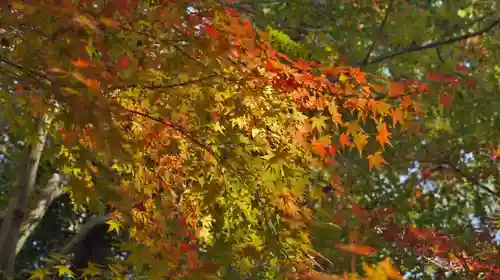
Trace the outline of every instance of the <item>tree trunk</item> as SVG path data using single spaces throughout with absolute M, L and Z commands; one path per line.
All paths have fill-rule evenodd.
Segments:
M 13 277 L 16 252 L 16 248 L 21 235 L 21 227 L 27 214 L 29 203 L 29 195 L 35 184 L 40 160 L 45 144 L 47 133 L 47 128 L 50 122 L 48 118 L 44 116 L 40 121 L 36 139 L 37 142 L 33 144 L 28 144 L 20 164 L 18 177 L 15 184 L 11 198 L 9 200 L 7 209 L 1 226 L 0 235 L 0 272 L 5 278 Z

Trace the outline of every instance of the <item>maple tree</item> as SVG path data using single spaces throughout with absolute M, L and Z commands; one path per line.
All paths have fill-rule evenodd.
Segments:
M 395 82 L 389 89 L 390 95 L 410 94 L 407 89 L 417 89 L 421 94 L 415 97 L 422 109 L 417 137 L 407 138 L 393 132 L 391 143 L 398 143 L 385 153 L 384 158 L 390 165 L 386 165 L 382 172 L 372 172 L 368 177 L 362 170 L 365 166 L 355 158 L 347 156 L 343 159 L 350 168 L 344 171 L 351 179 L 347 188 L 359 198 L 359 203 L 370 209 L 391 209 L 400 224 L 439 229 L 458 240 L 468 257 L 486 255 L 490 264 L 497 263 L 495 231 L 489 220 L 497 211 L 498 195 L 495 186 L 498 178 L 497 163 L 492 157 L 498 138 L 497 130 L 491 128 L 499 124 L 496 112 L 498 80 L 498 15 L 492 11 L 498 8 L 494 3 L 463 1 L 332 1 L 298 1 L 292 4 L 283 1 L 245 6 L 234 4 L 233 8 L 249 14 L 257 22 L 269 28 L 274 35 L 275 47 L 325 62 L 342 63 L 361 66 L 362 71 L 383 74 Z M 436 259 L 405 248 L 393 249 L 393 242 L 381 246 L 411 278 L 441 277 L 445 273 L 468 279 L 494 269 L 483 264 L 481 269 L 458 269 L 441 258 Z M 400 111 L 393 114 L 393 123 L 400 123 Z M 321 242 L 318 248 L 330 247 Z M 403 103 L 411 104 L 412 100 L 407 98 Z M 375 238 L 373 245 L 381 242 Z
M 495 271 L 489 264 L 460 254 L 493 252 L 487 242 L 480 243 L 486 251 L 472 252 L 460 239 L 451 241 L 436 230 L 427 229 L 426 215 L 416 213 L 438 199 L 420 189 L 425 180 L 442 192 L 461 187 L 479 198 L 497 199 L 495 191 L 482 182 L 498 174 L 495 162 L 490 163 L 490 173 L 485 174 L 485 165 L 461 164 L 463 153 L 475 149 L 474 159 L 490 160 L 496 144 L 460 130 L 472 121 L 458 116 L 472 107 L 493 122 L 492 113 L 474 107 L 484 96 L 458 99 L 480 84 L 475 74 L 438 74 L 425 65 L 404 64 L 405 69 L 415 69 L 414 78 L 387 77 L 367 65 L 416 51 L 442 47 L 433 42 L 371 59 L 371 53 L 377 54 L 375 40 L 357 67 L 350 59 L 360 57 L 360 48 L 348 48 L 352 42 L 332 43 L 329 36 L 292 40 L 276 28 L 256 28 L 262 19 L 252 5 L 220 1 L 164 1 L 155 5 L 147 1 L 14 1 L 1 7 L 2 30 L 2 119 L 15 136 L 26 139 L 19 149 L 19 163 L 2 219 L 0 235 L 0 269 L 7 276 L 13 276 L 16 256 L 53 200 L 67 192 L 75 208 L 90 208 L 96 214 L 43 266 L 32 271 L 31 279 L 61 276 L 120 278 L 131 274 L 151 279 L 228 277 L 277 278 L 343 278 L 342 273 L 363 274 L 369 279 L 401 279 L 400 270 L 416 267 L 416 256 L 435 261 L 437 256 L 455 256 L 460 264 Z M 67 262 L 73 249 L 96 224 L 105 225 L 122 243 L 116 248 L 127 256 L 107 263 L 107 268 L 90 262 L 82 271 Z M 359 19 L 376 26 L 396 26 L 398 22 L 388 15 L 396 1 L 375 1 Z M 37 188 L 40 159 L 47 152 L 57 165 L 45 187 Z M 299 1 L 291 4 L 261 4 L 277 18 L 293 14 L 310 3 Z M 495 41 L 485 38 L 481 48 L 465 45 L 461 60 L 494 50 Z M 357 0 L 337 6 L 358 13 L 363 6 Z M 318 1 L 305 10 L 317 13 L 323 5 Z M 29 196 L 36 196 L 39 188 L 49 194 L 31 202 Z M 406 171 L 417 162 L 420 175 Z M 452 71 L 467 72 L 471 69 L 459 64 Z M 330 63 L 340 53 L 351 57 Z M 490 80 L 495 67 L 484 67 Z M 332 28 L 332 23 L 320 23 L 323 28 Z M 394 74 L 399 66 L 386 66 Z M 481 178 L 475 178 L 476 170 L 482 169 Z M 399 184 L 401 175 L 410 178 Z M 416 247 L 416 252 L 400 251 Z M 489 26 L 476 35 L 492 30 Z M 339 49 L 324 48 L 325 43 Z M 410 186 L 400 192 L 399 185 Z M 283 24 L 295 24 L 287 18 Z M 399 262 L 396 269 L 390 259 Z

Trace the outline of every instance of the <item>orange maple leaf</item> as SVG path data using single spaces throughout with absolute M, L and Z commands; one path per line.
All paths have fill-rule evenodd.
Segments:
M 404 109 L 405 109 L 413 105 L 413 101 L 410 97 L 406 95 L 407 96 L 403 96 L 402 100 L 402 104 L 401 102 L 400 106 L 403 110 Z
M 94 90 L 99 91 L 100 89 L 100 84 L 98 80 L 90 79 L 86 79 L 85 84 L 88 88 Z
M 496 158 L 500 158 L 500 146 L 496 147 L 492 146 L 494 145 L 488 144 L 489 148 L 491 152 L 492 157 Z
M 71 60 L 71 64 L 75 67 L 81 69 L 87 68 L 89 67 L 89 63 L 88 60 L 79 58 L 77 59 Z
M 387 130 L 387 126 L 385 122 L 384 123 L 380 123 L 377 127 L 378 135 L 377 133 L 376 139 L 380 144 L 383 148 L 384 148 L 386 144 L 392 145 L 391 144 L 389 139 L 391 135 L 391 133 Z
M 403 115 L 403 111 L 401 109 L 397 108 L 395 108 L 391 113 L 392 118 L 393 122 L 393 125 L 397 125 L 395 124 L 400 123 L 402 126 L 403 124 L 403 120 L 404 116 Z
M 306 70 L 310 69 L 310 67 L 309 63 L 308 63 L 304 60 L 302 59 L 300 59 L 295 62 L 293 62 L 293 66 L 298 69 L 302 70 Z
M 354 77 L 358 83 L 362 84 L 366 83 L 366 74 L 363 72 L 359 71 L 359 69 L 354 69 L 353 73 L 352 73 Z
M 389 86 L 389 96 L 392 97 L 398 97 L 404 95 L 404 84 L 400 82 L 391 82 Z
M 342 250 L 352 253 L 364 256 L 372 256 L 376 253 L 376 249 L 372 247 L 368 246 L 361 245 L 355 244 L 349 244 L 343 245 L 345 244 L 341 244 L 337 245 L 337 247 Z
M 339 138 L 339 141 L 343 149 L 345 149 L 346 145 L 347 147 L 351 147 L 352 145 L 352 144 L 350 140 L 350 138 L 347 134 L 343 133 L 342 133 Z
M 321 141 L 317 140 L 313 140 L 312 142 L 313 150 L 315 153 L 323 156 L 326 156 L 328 152 L 327 151 L 325 147 L 325 144 Z
M 383 164 L 386 163 L 380 152 L 377 152 L 377 153 L 370 155 L 367 157 L 369 166 L 370 169 L 375 168 L 379 169 L 378 168 Z

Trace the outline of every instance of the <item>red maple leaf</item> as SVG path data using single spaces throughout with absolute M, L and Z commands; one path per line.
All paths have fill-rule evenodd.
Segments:
M 117 61 L 117 65 L 121 68 L 123 69 L 127 69 L 130 65 L 130 59 L 127 53 L 121 53 Z
M 453 100 L 454 102 L 454 96 L 455 95 L 444 92 L 440 94 L 440 104 L 443 105 L 444 108 L 453 108 L 454 106 Z

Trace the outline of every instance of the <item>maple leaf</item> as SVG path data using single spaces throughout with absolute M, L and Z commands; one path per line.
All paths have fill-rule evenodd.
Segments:
M 89 277 L 94 277 L 101 274 L 101 269 L 94 264 L 95 263 L 90 262 L 89 261 L 87 266 L 83 271 L 81 277 L 86 277 L 91 276 Z
M 404 123 L 403 118 L 404 120 L 403 111 L 399 108 L 394 108 L 391 113 L 393 124 L 393 125 L 397 125 L 395 124 L 400 123 L 402 126 Z
M 381 152 L 375 152 L 377 153 L 367 156 L 369 167 L 370 169 L 374 168 L 378 169 L 382 164 L 386 163 L 384 159 L 381 155 Z
M 80 25 L 80 26 L 88 28 L 90 30 L 95 31 L 93 32 L 97 31 L 97 27 L 95 21 L 95 20 L 89 18 L 84 15 L 78 15 L 74 17 L 74 22 Z
M 312 118 L 311 117 L 311 121 L 312 129 L 315 129 L 319 132 L 323 132 L 322 131 L 326 124 L 326 120 L 328 120 L 328 117 L 322 116 L 317 116 Z
M 375 118 L 377 115 L 386 116 L 388 115 L 391 107 L 391 105 L 385 102 L 379 101 L 373 101 L 369 103 L 372 109 L 372 113 Z
M 413 100 L 407 95 L 406 95 L 402 97 L 402 103 L 400 105 L 401 108 L 404 109 L 405 109 L 413 105 Z
M 213 38 L 215 39 L 219 37 L 219 31 L 210 25 L 208 25 L 204 28 L 206 29 L 206 34 L 207 32 L 208 37 Z
M 426 83 L 419 83 L 419 91 L 424 92 L 430 92 L 430 88 L 428 84 Z
M 350 122 L 346 125 L 347 127 L 347 133 L 354 136 L 360 129 L 359 123 L 352 121 L 354 122 Z
M 445 78 L 441 75 L 437 73 L 429 73 L 426 75 L 427 79 L 435 81 L 439 81 L 444 79 Z
M 391 82 L 389 86 L 389 96 L 392 97 L 398 97 L 404 95 L 405 86 L 404 83 L 398 82 Z
M 325 144 L 320 141 L 316 140 L 313 140 L 312 144 L 313 148 L 313 151 L 317 154 L 324 156 L 328 155 L 327 154 L 327 151 L 325 147 Z
M 354 137 L 354 143 L 360 154 L 361 156 L 363 148 L 365 147 L 368 142 L 368 137 L 365 133 L 361 132 L 358 132 Z
M 376 249 L 372 247 L 356 244 L 354 244 L 350 243 L 352 244 L 341 244 L 337 245 L 337 248 L 341 249 L 341 250 L 360 255 L 365 256 L 372 256 L 376 253 Z
M 353 146 L 352 145 L 351 140 L 350 142 L 350 138 L 347 134 L 343 133 L 342 133 L 339 138 L 339 142 L 344 150 L 346 146 L 349 147 Z
M 333 101 L 328 104 L 328 110 L 331 116 L 332 116 L 332 120 L 334 121 L 336 125 L 343 125 L 343 122 L 341 114 L 338 111 L 337 105 Z
M 127 53 L 121 53 L 117 61 L 117 65 L 121 68 L 123 69 L 127 69 L 129 67 L 130 63 L 130 58 Z
M 338 150 L 337 146 L 336 146 L 332 144 L 333 145 L 329 145 L 328 148 L 328 152 L 332 157 L 335 156 Z
M 82 69 L 87 68 L 89 67 L 89 63 L 88 60 L 79 58 L 77 59 L 71 60 L 71 64 L 77 68 Z
M 120 23 L 112 18 L 106 17 L 101 16 L 99 19 L 100 22 L 105 26 L 109 28 L 118 28 L 120 27 Z
M 115 0 L 115 6 L 121 15 L 126 15 L 128 13 L 129 9 L 129 5 L 128 0 Z
M 121 225 L 120 224 L 117 220 L 110 220 L 105 223 L 109 225 L 108 230 L 108 232 L 116 231 L 116 233 L 119 233 Z
M 400 280 L 404 279 L 397 269 L 393 265 L 389 258 L 387 258 L 377 264 L 375 268 L 369 267 L 367 264 L 363 263 L 363 268 L 367 276 L 367 280 Z
M 43 268 L 36 268 L 31 274 L 29 278 L 29 280 L 42 280 L 46 279 L 47 276 L 51 274 L 49 272 L 47 269 Z
M 377 133 L 376 139 L 380 144 L 382 147 L 383 148 L 384 148 L 386 144 L 392 145 L 390 144 L 389 138 L 391 135 L 392 134 L 388 131 L 387 126 L 385 122 L 381 123 L 377 126 L 378 135 Z
M 275 73 L 277 73 L 281 71 L 281 68 L 275 66 L 275 62 L 274 64 L 272 60 L 266 60 L 264 63 L 264 65 L 268 71 Z
M 309 63 L 308 63 L 302 59 L 297 60 L 299 61 L 293 62 L 293 66 L 298 69 L 302 70 L 306 70 L 310 69 L 310 67 Z
M 366 83 L 366 73 L 359 71 L 359 69 L 355 69 L 355 71 L 353 73 L 354 78 L 355 78 L 358 83 L 362 84 Z
M 66 275 L 71 278 L 74 278 L 75 275 L 74 272 L 71 271 L 68 266 L 60 265 L 56 266 L 53 267 L 56 268 L 58 272 L 58 276 L 64 276 Z
M 500 158 L 500 146 L 498 147 L 494 147 L 493 145 L 489 144 L 488 145 L 491 152 L 491 157 L 496 160 Z
M 88 88 L 93 90 L 98 91 L 100 90 L 100 84 L 98 80 L 92 79 L 86 79 L 84 83 Z
M 341 83 L 345 83 L 347 80 L 348 82 L 348 78 L 349 79 L 346 75 L 342 74 L 339 76 L 339 80 Z
M 456 70 L 462 72 L 468 72 L 469 68 L 461 64 L 456 64 Z
M 444 92 L 440 94 L 440 104 L 445 108 L 453 108 L 454 106 L 454 102 L 453 104 L 454 98 L 454 96 L 455 95 Z

